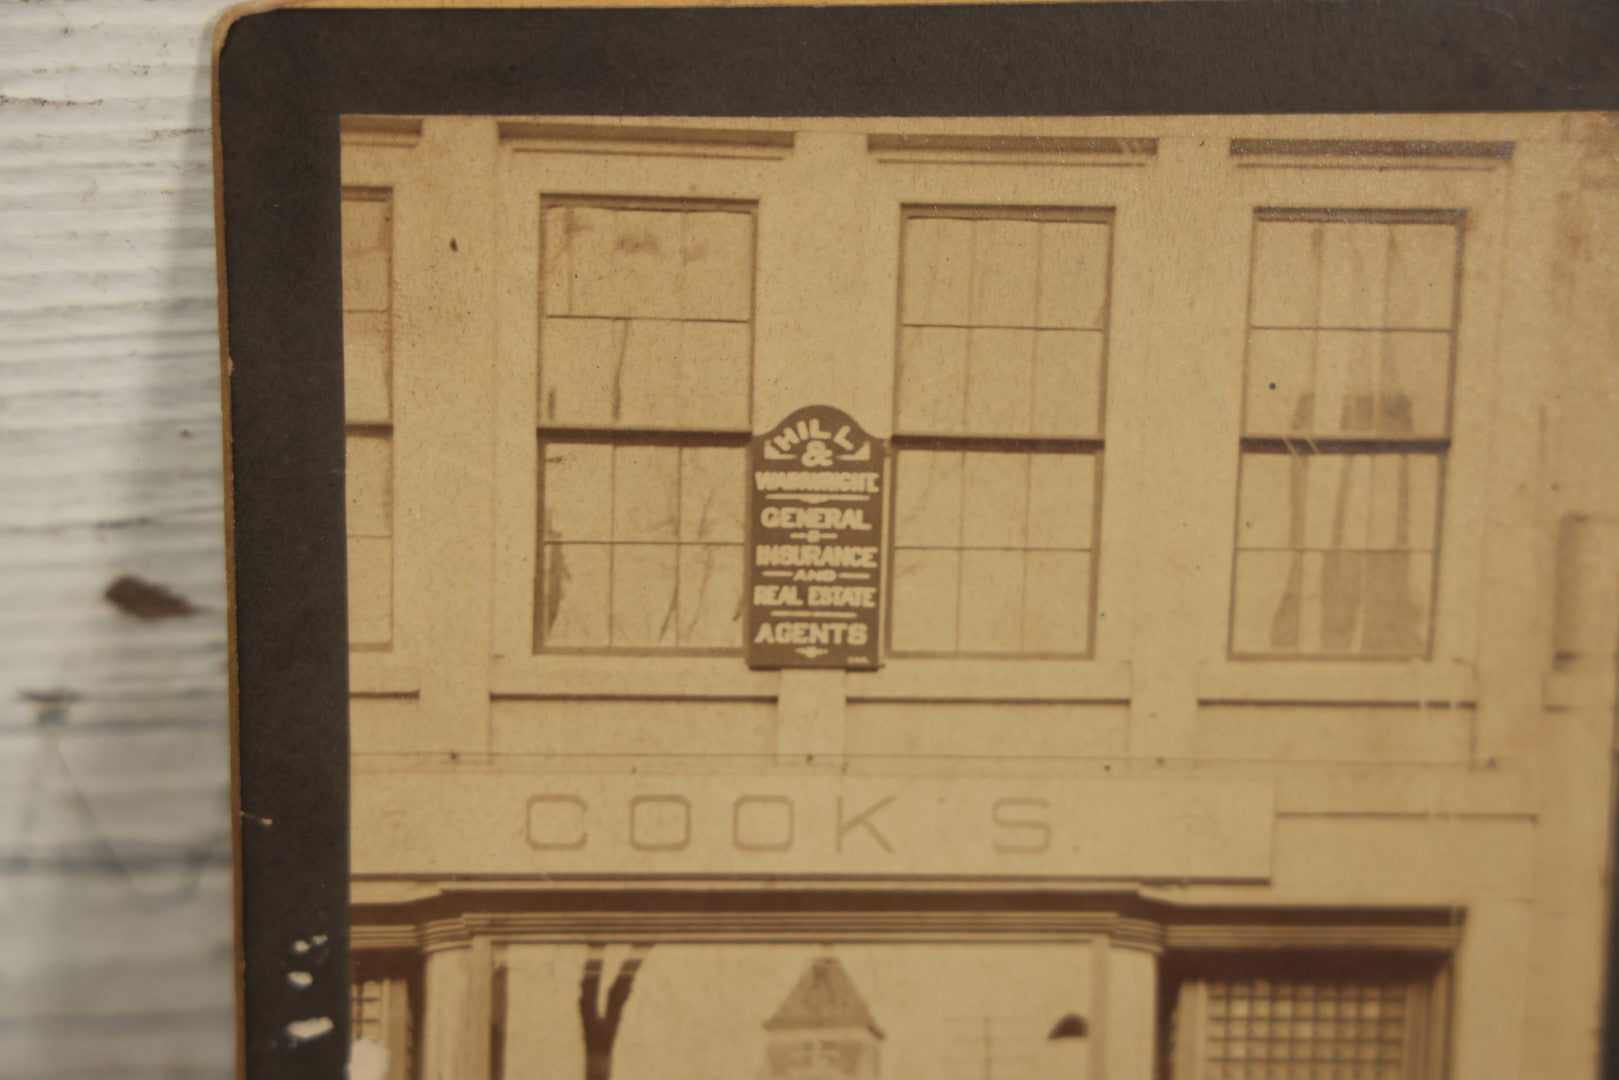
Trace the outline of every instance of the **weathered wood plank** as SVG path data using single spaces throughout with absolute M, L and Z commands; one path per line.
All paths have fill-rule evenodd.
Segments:
M 8 1078 L 225 1077 L 232 1071 L 231 931 L 218 358 L 215 313 L 207 53 L 219 3 L 100 0 L 46 5 L 0 0 L 0 250 L 0 495 L 0 792 L 0 1069 Z M 104 597 L 109 583 L 134 574 L 183 598 L 195 614 L 146 620 L 122 612 Z

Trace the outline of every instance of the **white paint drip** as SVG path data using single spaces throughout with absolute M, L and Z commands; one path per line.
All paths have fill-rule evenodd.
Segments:
M 365 1037 L 356 1040 L 352 1043 L 348 1071 L 348 1080 L 386 1080 L 388 1073 L 389 1055 L 385 1046 L 373 1038 Z
M 323 945 L 330 939 L 325 935 L 317 934 L 306 940 L 301 940 L 294 942 L 291 948 L 295 955 L 302 956 Z
M 305 1043 L 322 1037 L 330 1033 L 335 1026 L 329 1017 L 318 1017 L 292 1021 L 285 1028 L 295 1044 Z
M 293 971 L 288 973 L 287 980 L 292 986 L 301 989 L 307 988 L 313 984 L 313 977 L 311 973 L 303 971 Z

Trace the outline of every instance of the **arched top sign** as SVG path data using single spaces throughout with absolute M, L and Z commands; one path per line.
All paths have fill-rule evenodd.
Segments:
M 747 659 L 750 666 L 761 668 L 809 667 L 871 669 L 878 666 L 884 548 L 882 528 L 885 493 L 885 447 L 842 410 L 824 404 L 797 409 L 769 431 L 754 438 L 750 456 L 750 522 Z

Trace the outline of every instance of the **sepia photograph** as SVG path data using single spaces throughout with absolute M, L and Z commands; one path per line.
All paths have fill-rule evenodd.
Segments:
M 1619 568 L 1615 481 L 1619 132 L 1610 114 L 1396 116 L 715 118 L 346 115 L 341 126 L 353 1075 L 395 1080 L 833 1080 L 1441 1080 L 1594 1076 L 1602 1006 Z
M 249 12 L 220 27 L 217 94 L 225 302 L 242 1074 L 372 1080 L 1593 1080 L 1611 1070 L 1614 769 L 1619 631 L 1619 118 L 1618 15 L 1571 23 L 1523 10 L 1231 0 L 1221 3 Z

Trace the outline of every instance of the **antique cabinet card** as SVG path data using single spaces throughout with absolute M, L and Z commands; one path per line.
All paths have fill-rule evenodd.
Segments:
M 221 30 L 218 84 L 237 663 L 244 1068 L 250 1077 L 644 1080 L 1508 1080 L 1599 1075 L 1605 1010 L 1615 658 L 1619 635 L 1619 134 L 1612 11 L 1223 2 L 1022 7 L 569 10 L 287 9 L 235 15 Z

